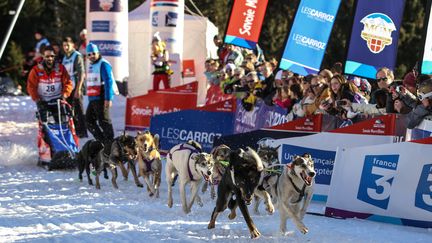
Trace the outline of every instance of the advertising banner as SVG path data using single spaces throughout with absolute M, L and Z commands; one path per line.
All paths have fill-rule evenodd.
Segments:
M 129 98 L 127 99 L 126 106 L 125 125 L 126 129 L 141 129 L 149 128 L 151 117 L 155 115 L 178 111 L 188 109 L 192 109 L 196 107 L 197 93 L 197 82 L 196 82 L 169 89 L 161 90 L 154 92 L 150 92 L 146 95 Z
M 249 49 L 255 49 L 260 35 L 261 29 L 267 6 L 268 0 L 235 0 L 232 8 L 228 26 L 224 40 L 225 44 L 231 44 Z
M 157 115 L 151 118 L 150 132 L 160 134 L 160 142 L 162 150 L 168 150 L 172 147 L 180 143 L 184 143 L 190 140 L 194 140 L 201 144 L 203 151 L 210 152 L 213 146 L 213 143 L 216 138 L 221 136 L 233 133 L 233 124 L 234 114 L 231 112 L 214 112 L 194 110 L 186 110 L 167 114 Z
M 317 133 L 321 131 L 322 115 L 314 115 L 306 118 L 302 118 L 279 125 L 267 128 L 263 128 L 258 130 L 242 133 L 224 136 L 223 136 L 215 140 L 214 146 L 217 146 L 221 144 L 224 144 L 228 146 L 232 149 L 244 148 L 248 146 L 252 148 L 257 148 L 259 143 L 266 141 L 266 144 L 272 144 L 273 142 L 269 140 L 304 136 L 309 135 Z
M 336 155 L 337 148 L 347 148 L 377 144 L 394 143 L 394 132 L 386 127 L 394 127 L 394 116 L 388 116 L 380 117 L 365 121 L 356 123 L 353 125 L 349 126 L 350 130 L 345 130 L 349 127 L 336 129 L 329 132 L 324 132 L 308 136 L 275 140 L 272 146 L 276 146 L 281 145 L 280 158 L 281 163 L 290 163 L 296 155 L 302 156 L 305 153 L 310 153 L 314 161 L 317 174 L 315 179 L 316 181 L 314 192 L 314 200 L 325 201 L 327 197 L 330 183 L 333 172 L 333 167 Z M 372 130 L 379 130 L 379 132 L 372 132 Z M 379 123 L 379 127 L 375 125 Z
M 230 99 L 234 96 L 229 94 L 224 94 L 224 93 L 219 85 L 210 85 L 210 86 L 207 90 L 207 92 L 205 100 L 205 104 L 207 105 L 216 103 Z
M 87 11 L 86 16 L 87 22 L 86 27 L 88 31 L 88 41 L 97 45 L 102 56 L 109 61 L 112 66 L 115 80 L 121 82 L 129 76 L 129 72 L 128 65 L 124 65 L 128 62 L 128 0 L 112 0 L 108 1 L 92 0 L 87 0 Z
M 424 34 L 425 36 L 425 44 L 423 52 L 423 57 L 421 63 L 421 73 L 423 74 L 432 75 L 432 10 L 432 1 L 430 0 L 429 0 L 426 8 L 425 25 L 425 30 L 426 30 Z
M 407 132 L 407 136 L 406 134 L 407 141 L 423 139 L 422 138 L 432 137 L 432 121 L 430 120 L 423 120 L 418 126 L 413 129 L 408 129 Z
M 298 7 L 294 21 L 289 34 L 280 64 L 280 69 L 289 70 L 305 76 L 312 73 L 317 73 L 320 69 L 321 64 L 327 45 L 328 40 L 338 11 L 341 0 L 302 0 Z
M 236 110 L 237 103 L 236 98 L 232 98 L 227 100 L 211 104 L 196 108 L 197 110 L 210 111 L 214 111 L 233 112 L 233 114 Z
M 383 0 L 379 1 L 367 0 L 358 0 L 356 6 L 353 25 L 348 50 L 347 60 L 345 64 L 345 73 L 363 77 L 375 79 L 377 70 L 382 67 L 386 67 L 393 70 L 396 62 L 399 33 L 404 10 L 405 0 Z
M 338 149 L 325 214 L 329 216 L 348 218 L 354 217 L 398 224 L 429 228 L 432 228 L 432 160 L 430 154 L 432 154 L 432 137 L 427 140 L 423 140 L 419 143 L 409 142 L 344 149 Z
M 286 113 L 288 112 L 284 109 L 278 106 L 266 106 L 262 100 L 258 100 L 253 110 L 251 111 L 246 111 L 243 107 L 239 98 L 237 101 L 237 110 L 235 116 L 235 122 L 234 133 L 242 133 L 254 130 L 261 128 L 275 126 L 287 122 Z

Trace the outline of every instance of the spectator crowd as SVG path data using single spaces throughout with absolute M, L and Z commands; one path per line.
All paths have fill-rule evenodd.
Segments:
M 223 43 L 219 36 L 214 36 L 214 42 L 217 47 L 217 58 L 205 60 L 205 74 L 209 88 L 219 86 L 221 95 L 230 95 L 239 98 L 244 109 L 252 112 L 257 101 L 262 100 L 267 106 L 279 106 L 286 110 L 288 120 L 315 114 L 327 114 L 336 116 L 342 119 L 345 126 L 351 124 L 359 117 L 382 115 L 392 113 L 404 114 L 408 116 L 408 128 L 413 128 L 420 124 L 423 119 L 432 119 L 432 76 L 419 74 L 416 66 L 400 80 L 395 79 L 393 72 L 388 67 L 382 67 L 377 71 L 375 79 L 367 79 L 343 74 L 343 66 L 341 62 L 334 63 L 332 67 L 322 70 L 316 74 L 310 74 L 306 76 L 302 76 L 289 70 L 278 69 L 278 62 L 274 58 L 266 60 L 259 47 L 254 51 Z

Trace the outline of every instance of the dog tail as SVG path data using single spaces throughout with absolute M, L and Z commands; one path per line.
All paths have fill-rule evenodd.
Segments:
M 155 134 L 154 137 L 154 145 L 157 150 L 159 150 L 160 142 L 160 136 L 157 134 Z

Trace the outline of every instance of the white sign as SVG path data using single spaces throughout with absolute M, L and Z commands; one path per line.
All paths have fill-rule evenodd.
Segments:
M 327 213 L 342 217 L 364 217 L 371 214 L 374 218 L 384 216 L 382 220 L 388 219 L 393 222 L 398 221 L 402 224 L 421 226 L 431 225 L 432 221 L 432 145 L 407 142 L 400 143 L 345 149 L 338 150 L 327 202 Z

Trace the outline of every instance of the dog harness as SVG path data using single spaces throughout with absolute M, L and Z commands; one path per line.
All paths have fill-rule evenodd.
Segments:
M 144 162 L 146 166 L 146 172 L 152 172 L 152 170 L 151 165 L 154 160 L 154 158 L 151 160 L 147 160 L 143 159 Z
M 188 167 L 187 165 L 188 170 L 188 174 L 190 178 L 191 181 L 196 181 L 193 176 L 192 172 L 190 168 L 190 164 L 189 161 L 193 153 L 199 153 L 198 149 L 197 149 L 192 145 L 183 143 L 183 144 L 180 145 L 180 147 L 172 152 L 168 153 L 169 158 L 172 160 L 172 154 L 175 152 L 186 150 L 190 151 L 190 153 L 188 159 Z M 187 145 L 189 146 L 186 146 Z
M 303 188 L 300 190 L 295 184 L 290 176 L 288 176 L 288 177 L 290 181 L 297 193 L 299 193 L 299 198 L 293 203 L 297 203 L 300 202 L 305 195 L 306 183 L 304 183 Z M 291 170 L 291 173 L 293 173 L 293 170 Z

